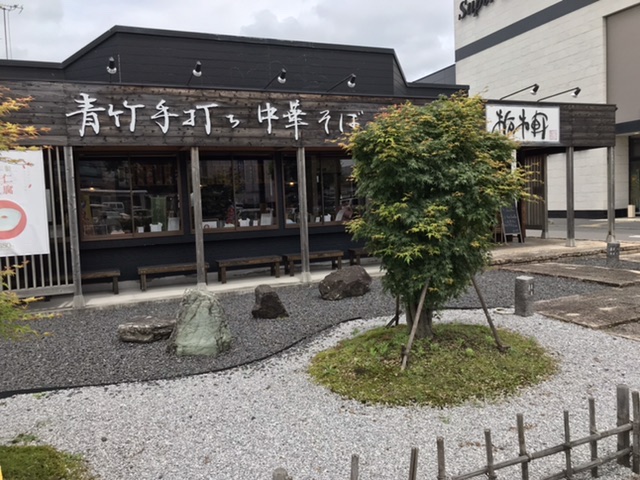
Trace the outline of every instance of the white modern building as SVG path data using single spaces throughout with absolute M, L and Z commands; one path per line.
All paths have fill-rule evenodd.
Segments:
M 640 91 L 638 84 L 640 73 L 640 2 L 632 0 L 455 0 L 455 34 L 456 56 L 455 73 L 450 68 L 437 73 L 441 76 L 448 74 L 452 82 L 469 85 L 469 94 L 479 94 L 488 99 L 544 103 L 613 104 L 617 106 L 615 125 L 616 141 L 613 160 L 616 216 L 626 216 L 631 210 L 640 210 Z M 574 189 L 575 217 L 580 218 L 606 218 L 609 205 L 607 173 L 607 148 L 576 150 L 574 166 Z M 547 192 L 548 217 L 564 217 L 567 213 L 567 183 L 566 154 L 546 152 L 545 156 Z M 530 93 L 535 84 L 538 88 L 535 97 Z

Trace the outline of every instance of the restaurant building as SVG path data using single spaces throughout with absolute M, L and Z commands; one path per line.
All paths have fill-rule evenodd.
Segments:
M 575 217 L 580 218 L 605 218 L 612 207 L 617 217 L 635 215 L 640 209 L 640 93 L 636 82 L 640 75 L 640 51 L 632 46 L 640 43 L 640 2 L 635 0 L 455 0 L 455 68 L 444 69 L 438 76 L 442 81 L 458 82 L 470 85 L 470 94 L 478 93 L 487 98 L 512 102 L 527 102 L 541 106 L 571 104 L 585 106 L 581 116 L 588 120 L 591 105 L 615 105 L 615 149 L 576 147 L 574 168 L 575 182 Z M 549 217 L 567 217 L 567 190 L 568 178 L 565 152 L 555 152 L 548 149 L 535 158 L 536 151 L 530 151 L 532 162 L 546 185 L 546 206 Z M 596 121 L 585 134 L 596 138 L 611 127 L 608 122 L 598 126 Z M 428 76 L 423 81 L 432 81 L 436 76 Z
M 5 266 L 30 261 L 12 282 L 12 287 L 27 294 L 52 295 L 74 293 L 75 305 L 82 305 L 81 273 L 117 268 L 124 280 L 138 279 L 138 267 L 145 265 L 197 262 L 199 284 L 204 280 L 204 265 L 223 259 L 330 249 L 346 250 L 354 245 L 343 223 L 355 214 L 359 203 L 351 173 L 353 162 L 340 146 L 340 140 L 357 126 L 366 124 L 384 107 L 409 100 L 419 105 L 466 88 L 462 86 L 407 82 L 393 50 L 155 30 L 116 26 L 61 63 L 0 60 L 0 81 L 11 97 L 32 96 L 30 106 L 11 117 L 17 123 L 49 129 L 31 144 L 51 147 L 36 153 L 43 159 L 45 208 L 50 251 L 41 254 L 0 251 Z

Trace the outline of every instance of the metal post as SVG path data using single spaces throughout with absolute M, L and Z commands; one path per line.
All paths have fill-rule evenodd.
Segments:
M 203 229 L 202 204 L 201 200 L 199 151 L 198 147 L 192 147 L 190 156 L 191 160 L 191 166 L 192 188 L 191 196 L 193 204 L 196 254 L 197 272 L 197 289 L 206 289 L 206 278 Z
M 306 176 L 305 153 L 304 147 L 297 148 L 297 165 L 298 185 L 299 207 L 299 217 L 300 234 L 302 282 L 306 284 L 311 282 L 309 255 L 309 239 L 308 220 L 307 199 Z
M 79 242 L 78 216 L 74 168 L 73 155 L 73 150 L 71 146 L 64 146 L 64 159 L 66 175 L 65 174 L 66 182 L 67 198 L 69 218 L 69 236 L 72 273 L 74 287 L 73 308 L 81 308 L 85 306 L 85 302 L 83 297 L 81 279 L 81 268 Z
M 574 202 L 574 147 L 568 147 L 566 151 L 566 182 L 567 224 L 567 230 L 566 247 L 575 247 L 575 225 Z
M 606 241 L 609 243 L 615 242 L 615 147 L 607 147 L 607 175 L 608 187 L 607 191 L 608 195 L 608 208 L 607 212 L 608 224 L 608 233 Z
M 542 227 L 541 238 L 544 239 L 548 238 L 549 232 L 548 209 L 548 155 L 544 154 L 543 157 L 543 196 L 544 194 L 543 203 L 543 223 Z

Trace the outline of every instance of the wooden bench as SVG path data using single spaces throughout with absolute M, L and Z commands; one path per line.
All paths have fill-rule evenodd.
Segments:
M 142 291 L 146 291 L 147 287 L 147 275 L 163 275 L 175 273 L 188 273 L 197 272 L 197 263 L 178 263 L 176 264 L 152 265 L 138 267 L 137 271 L 140 278 L 140 287 Z M 206 274 L 209 268 L 209 264 L 205 262 L 205 282 L 206 280 Z
M 332 264 L 332 269 L 341 269 L 342 265 L 342 259 L 344 256 L 344 252 L 340 250 L 330 250 L 326 251 L 321 251 L 309 252 L 309 262 L 318 261 L 324 261 L 331 260 Z M 294 276 L 295 266 L 295 262 L 301 262 L 302 258 L 301 253 L 290 253 L 282 256 L 285 267 L 285 273 L 289 273 L 290 276 Z
M 348 249 L 348 252 L 350 261 L 350 265 L 360 265 L 360 259 L 363 257 L 369 257 L 369 254 L 363 246 L 358 248 L 352 248 Z
M 87 281 L 103 279 L 112 279 L 112 289 L 114 294 L 118 294 L 119 292 L 118 280 L 120 275 L 120 269 L 108 269 L 106 270 L 84 271 L 81 274 L 81 281 Z
M 281 257 L 278 255 L 266 255 L 268 256 L 234 258 L 217 260 L 215 261 L 218 269 L 218 280 L 223 284 L 227 282 L 227 268 L 260 266 L 269 265 L 271 269 L 271 274 L 278 278 L 280 277 L 280 269 Z

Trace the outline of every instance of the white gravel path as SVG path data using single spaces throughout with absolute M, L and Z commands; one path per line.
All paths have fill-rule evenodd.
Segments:
M 527 318 L 494 312 L 495 324 L 532 336 L 561 360 L 561 372 L 549 381 L 500 402 L 439 409 L 420 407 L 406 408 L 369 406 L 342 399 L 311 382 L 305 370 L 313 355 L 359 330 L 384 324 L 389 319 L 358 320 L 338 326 L 309 343 L 265 361 L 227 371 L 174 380 L 80 388 L 40 394 L 20 395 L 0 400 L 0 443 L 6 443 L 19 434 L 33 434 L 42 442 L 70 452 L 84 454 L 97 474 L 104 480 L 186 479 L 269 480 L 275 467 L 285 467 L 294 479 L 336 480 L 349 478 L 350 455 L 360 455 L 360 480 L 407 479 L 411 447 L 420 447 L 419 479 L 436 479 L 436 437 L 445 437 L 448 473 L 453 474 L 479 469 L 484 463 L 484 429 L 491 428 L 496 462 L 518 455 L 516 413 L 524 413 L 529 451 L 536 451 L 563 442 L 563 409 L 571 412 L 572 437 L 588 435 L 588 396 L 595 397 L 599 429 L 615 427 L 616 385 L 624 383 L 634 390 L 640 390 L 640 343 L 535 315 Z M 552 461 L 541 460 L 533 462 L 531 479 L 563 469 L 564 457 L 557 454 Z M 485 323 L 481 310 L 443 312 L 442 321 Z M 634 479 L 629 470 L 605 467 L 602 479 Z M 587 460 L 588 447 L 574 451 L 574 460 Z M 499 475 L 499 479 L 520 478 L 517 469 Z M 603 442 L 601 452 L 609 448 L 613 442 Z

